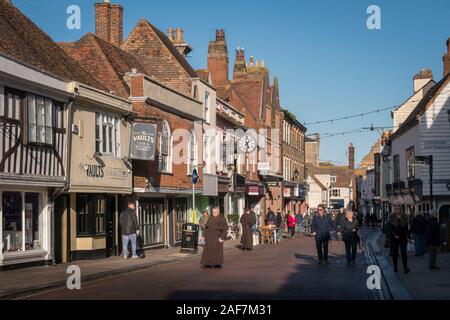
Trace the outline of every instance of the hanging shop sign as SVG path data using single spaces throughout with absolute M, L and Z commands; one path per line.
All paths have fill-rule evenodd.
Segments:
M 138 160 L 147 160 L 154 161 L 155 159 L 156 140 L 157 134 L 157 124 L 153 123 L 135 122 L 132 128 L 130 158 Z

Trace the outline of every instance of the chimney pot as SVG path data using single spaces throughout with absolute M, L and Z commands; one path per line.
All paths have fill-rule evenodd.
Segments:
M 168 37 L 171 42 L 174 42 L 173 31 L 174 31 L 173 28 L 168 28 L 167 35 L 168 33 Z

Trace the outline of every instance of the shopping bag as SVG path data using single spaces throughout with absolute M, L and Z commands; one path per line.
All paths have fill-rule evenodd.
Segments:
M 407 246 L 407 251 L 409 252 L 413 252 L 415 251 L 415 247 L 413 243 L 411 242 L 409 242 Z

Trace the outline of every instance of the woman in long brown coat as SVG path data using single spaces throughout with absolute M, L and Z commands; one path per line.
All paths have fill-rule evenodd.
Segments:
M 253 248 L 253 231 L 252 227 L 256 224 L 256 218 L 255 213 L 249 210 L 245 210 L 247 211 L 242 216 L 240 220 L 240 222 L 242 226 L 241 247 L 242 250 L 252 250 Z
M 203 250 L 201 261 L 202 268 L 209 268 L 213 267 L 217 268 L 221 268 L 224 260 L 223 255 L 223 244 L 226 239 L 227 235 L 228 228 L 228 224 L 226 220 L 220 213 L 219 207 L 212 210 L 212 216 L 208 220 L 205 227 L 205 233 L 203 237 L 205 242 L 205 246 Z

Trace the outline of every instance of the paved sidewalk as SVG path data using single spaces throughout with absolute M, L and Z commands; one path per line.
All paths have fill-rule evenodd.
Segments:
M 413 300 L 446 300 L 450 299 L 450 253 L 439 253 L 437 263 L 441 269 L 438 271 L 429 270 L 428 265 L 428 253 L 421 257 L 415 257 L 413 252 L 408 252 L 408 266 L 411 271 L 409 274 L 405 275 L 402 271 L 401 259 L 399 256 L 399 266 L 400 272 L 396 274 L 398 278 L 408 291 Z M 379 246 L 389 262 L 390 266 L 393 268 L 392 263 L 392 259 L 389 255 L 389 249 L 384 248 L 385 235 L 381 235 L 378 241 Z
M 55 266 L 45 266 L 29 268 L 0 272 L 0 299 L 9 299 L 39 292 L 45 290 L 62 287 L 65 287 L 67 279 L 70 275 L 66 273 L 67 267 L 73 265 L 80 267 L 82 283 L 95 280 L 106 278 L 137 271 L 152 267 L 165 266 L 191 260 L 200 260 L 200 256 L 203 249 L 200 246 L 198 254 L 181 254 L 179 247 L 169 249 L 151 250 L 146 252 L 146 258 L 135 260 L 130 259 L 125 260 L 121 257 L 112 257 L 107 259 L 83 261 L 78 261 L 67 264 L 62 264 Z M 239 241 L 225 241 L 225 250 L 234 249 Z

